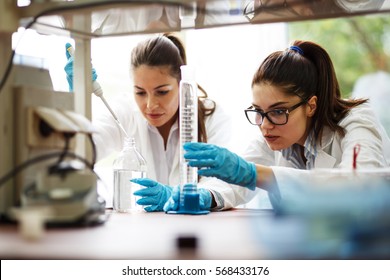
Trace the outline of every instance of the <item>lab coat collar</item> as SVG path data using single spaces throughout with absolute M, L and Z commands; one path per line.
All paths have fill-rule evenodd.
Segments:
M 154 133 L 159 133 L 157 127 L 151 125 L 146 121 L 148 129 Z M 176 130 L 178 129 L 178 119 L 176 119 L 176 120 L 173 124 L 170 130 L 170 135 Z

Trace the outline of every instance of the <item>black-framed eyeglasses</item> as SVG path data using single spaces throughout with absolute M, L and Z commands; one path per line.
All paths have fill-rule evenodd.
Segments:
M 283 125 L 287 123 L 289 114 L 294 110 L 307 102 L 305 99 L 297 104 L 289 108 L 283 109 L 274 109 L 267 112 L 263 112 L 257 109 L 254 109 L 252 105 L 248 109 L 244 110 L 246 116 L 248 120 L 252 125 L 256 125 L 258 126 L 262 124 L 264 120 L 264 118 L 267 118 L 272 124 L 277 125 Z

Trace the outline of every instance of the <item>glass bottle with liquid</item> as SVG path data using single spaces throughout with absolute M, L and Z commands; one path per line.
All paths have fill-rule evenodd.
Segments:
M 136 147 L 134 138 L 125 137 L 123 149 L 113 163 L 114 179 L 113 202 L 113 209 L 118 212 L 129 212 L 133 210 L 140 210 L 143 208 L 136 204 L 136 198 L 133 194 L 134 191 L 138 190 L 141 186 L 130 181 L 131 179 L 138 178 L 142 178 L 146 177 L 146 172 L 147 168 L 145 160 Z

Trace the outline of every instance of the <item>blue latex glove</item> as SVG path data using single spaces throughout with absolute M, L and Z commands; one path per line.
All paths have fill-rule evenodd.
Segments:
M 164 212 L 171 211 L 178 211 L 179 209 L 180 197 L 180 187 L 178 186 L 173 188 L 172 194 L 171 196 L 165 204 L 163 208 Z M 199 194 L 199 206 L 200 210 L 210 210 L 212 201 L 212 197 L 210 191 L 207 190 L 203 188 L 202 188 L 197 189 L 197 190 Z
M 142 197 L 136 201 L 137 204 L 147 206 L 143 209 L 148 212 L 163 211 L 163 207 L 171 195 L 172 191 L 172 187 L 164 185 L 160 183 L 150 179 L 146 178 L 139 178 L 130 180 L 130 181 L 141 185 L 145 187 L 141 189 L 134 192 L 134 195 Z
M 69 91 L 73 91 L 73 78 L 74 74 L 73 73 L 73 63 L 74 59 L 71 53 L 69 52 L 70 48 L 73 48 L 71 44 L 70 43 L 66 43 L 65 48 L 66 46 L 66 56 L 68 61 L 67 62 L 64 68 L 65 71 L 67 76 L 66 76 L 68 83 L 69 87 Z M 92 70 L 92 81 L 95 81 L 97 78 L 97 74 L 95 69 L 93 67 Z
M 197 171 L 200 176 L 210 176 L 218 178 L 232 184 L 234 184 L 249 188 L 251 190 L 255 190 L 256 186 L 256 180 L 257 176 L 255 164 L 246 161 L 236 154 L 231 152 L 225 148 L 219 147 L 215 145 L 203 143 L 197 143 L 189 142 L 182 145 L 185 151 L 184 158 L 188 160 L 189 166 L 201 168 Z

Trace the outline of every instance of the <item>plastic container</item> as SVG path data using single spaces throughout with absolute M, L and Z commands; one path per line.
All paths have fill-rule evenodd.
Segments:
M 143 157 L 139 152 L 136 147 L 134 138 L 125 137 L 123 149 L 113 163 L 114 180 L 113 199 L 113 209 L 118 212 L 129 212 L 135 210 L 142 210 L 142 206 L 136 205 L 136 198 L 132 193 L 137 190 L 142 187 L 137 184 L 130 182 L 131 179 L 138 178 L 142 178 L 146 177 L 146 172 L 147 168 L 145 159 Z

